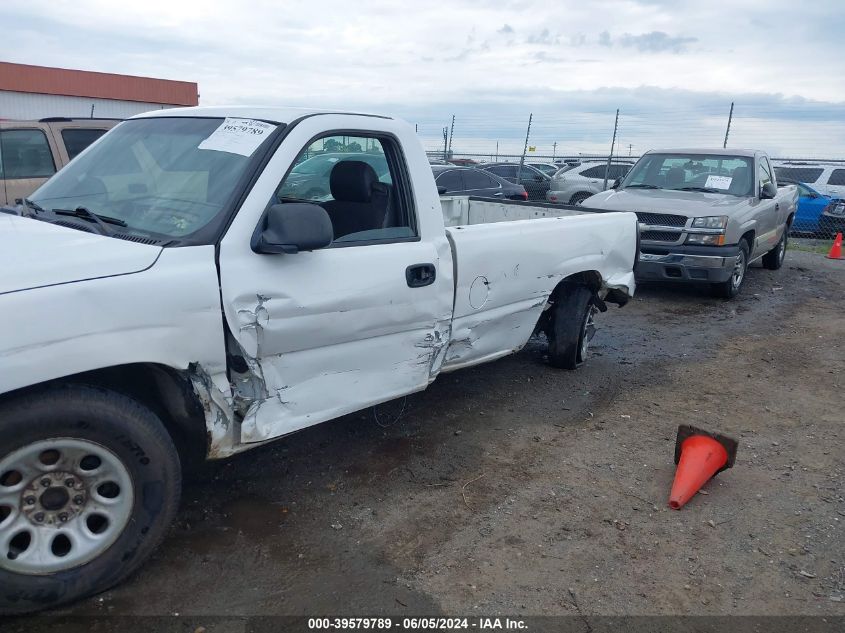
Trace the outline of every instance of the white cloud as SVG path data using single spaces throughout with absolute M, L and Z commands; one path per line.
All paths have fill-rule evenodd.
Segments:
M 488 109 L 510 120 L 522 120 L 529 111 L 557 106 L 562 113 L 571 94 L 591 93 L 593 111 L 612 112 L 645 87 L 701 94 L 705 102 L 717 94 L 723 111 L 737 95 L 780 95 L 834 102 L 845 102 L 845 84 L 840 79 L 845 21 L 842 0 L 805 3 L 798 14 L 791 0 L 732 0 L 730 6 L 720 3 L 613 0 L 608 2 L 507 0 L 400 3 L 382 0 L 350 4 L 341 0 L 301 0 L 244 2 L 148 0 L 118 5 L 108 0 L 77 0 L 71 4 L 43 0 L 3 0 L 0 16 L 7 38 L 5 60 L 198 81 L 202 103 L 259 103 L 399 111 L 419 121 L 437 111 L 444 121 L 457 109 L 470 107 L 476 116 Z

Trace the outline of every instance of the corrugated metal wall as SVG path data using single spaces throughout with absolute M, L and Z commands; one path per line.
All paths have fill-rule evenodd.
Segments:
M 92 106 L 94 107 L 93 118 L 126 118 L 147 111 L 173 107 L 171 105 L 70 96 L 37 94 L 4 91 L 0 90 L 0 119 L 35 120 L 48 117 L 90 117 Z

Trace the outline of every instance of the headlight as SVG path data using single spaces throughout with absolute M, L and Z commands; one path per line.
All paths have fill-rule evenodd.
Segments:
M 725 234 L 689 234 L 686 241 L 687 244 L 705 245 L 714 246 L 720 246 L 725 244 Z
M 693 219 L 692 228 L 698 228 L 723 229 L 727 227 L 728 220 L 728 216 L 709 216 L 707 217 L 699 217 Z

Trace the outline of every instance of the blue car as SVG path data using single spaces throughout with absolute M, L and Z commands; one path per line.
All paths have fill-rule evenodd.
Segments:
M 791 232 L 805 234 L 805 233 L 816 234 L 825 233 L 824 237 L 826 237 L 828 226 L 821 226 L 820 219 L 826 208 L 840 200 L 823 194 L 803 183 L 794 183 L 798 186 L 799 197 L 795 219 L 792 225 Z

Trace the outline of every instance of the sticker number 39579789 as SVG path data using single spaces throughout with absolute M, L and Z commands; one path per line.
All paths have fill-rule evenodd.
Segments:
M 199 144 L 198 148 L 204 150 L 223 151 L 249 157 L 255 150 L 269 135 L 277 126 L 258 120 L 227 117 L 219 127 L 209 136 Z

